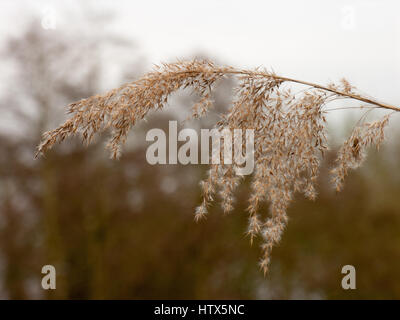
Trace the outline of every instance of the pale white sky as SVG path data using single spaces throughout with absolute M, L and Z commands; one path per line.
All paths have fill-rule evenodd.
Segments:
M 84 11 L 103 13 L 115 12 L 115 19 L 105 28 L 135 41 L 149 64 L 189 57 L 193 54 L 202 52 L 216 58 L 223 63 L 246 67 L 266 66 L 271 67 L 280 74 L 323 83 L 345 77 L 358 87 L 371 95 L 391 103 L 400 105 L 400 21 L 399 16 L 400 2 L 396 0 L 353 0 L 347 1 L 295 0 L 263 1 L 211 0 L 183 1 L 175 0 L 163 1 L 149 0 L 145 1 L 111 0 L 92 1 L 64 0 L 41 0 L 29 1 L 1 0 L 0 5 L 0 42 L 10 34 L 18 33 L 33 14 L 38 18 L 38 23 L 49 15 L 55 19 L 55 28 L 42 32 L 55 32 L 91 29 Z M 101 26 L 97 32 L 104 32 Z

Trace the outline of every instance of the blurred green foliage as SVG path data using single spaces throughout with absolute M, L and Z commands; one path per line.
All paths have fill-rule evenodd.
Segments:
M 46 157 L 33 160 L 34 150 L 43 130 L 50 127 L 63 109 L 53 107 L 55 103 L 61 105 L 98 92 L 101 61 L 93 61 L 101 49 L 97 43 L 86 49 L 91 52 L 89 65 L 85 59 L 66 59 L 77 54 L 81 39 L 72 46 L 71 39 L 43 38 L 43 32 L 34 28 L 19 38 L 10 40 L 8 53 L 16 65 L 16 78 L 10 82 L 10 94 L 1 100 L 2 111 L 16 114 L 17 134 L 1 133 L 0 140 L 0 292 L 2 298 L 21 299 L 25 298 L 142 299 L 152 298 L 209 299 L 267 299 L 316 298 L 363 299 L 400 298 L 400 182 L 398 149 L 392 144 L 390 150 L 372 154 L 365 166 L 360 170 L 351 174 L 342 193 L 336 195 L 328 183 L 328 165 L 332 163 L 334 152 L 329 154 L 322 171 L 318 201 L 312 202 L 299 197 L 289 210 L 290 220 L 282 241 L 273 251 L 271 271 L 265 279 L 257 266 L 259 251 L 257 243 L 251 247 L 245 233 L 247 222 L 246 206 L 248 189 L 246 183 L 239 188 L 236 211 L 225 217 L 218 207 L 214 207 L 207 220 L 197 223 L 193 222 L 193 211 L 200 199 L 199 181 L 205 176 L 206 166 L 150 166 L 145 159 L 145 145 L 128 148 L 119 161 L 109 160 L 103 149 L 104 143 L 101 139 L 87 149 L 73 139 L 51 151 Z M 57 272 L 57 290 L 41 290 L 41 267 L 47 264 L 55 265 Z M 357 289 L 345 291 L 341 287 L 341 267 L 347 264 L 355 265 L 357 272 Z M 162 114 L 149 119 L 147 124 L 134 130 L 134 135 L 138 136 L 149 128 L 167 126 L 168 115 Z M 35 109 L 33 116 L 21 115 L 27 103 Z M 78 81 L 71 70 L 84 70 Z M 224 88 L 220 95 L 229 98 L 230 91 Z M 60 74 L 54 73 L 50 67 L 55 65 Z M 217 110 L 224 103 L 217 99 Z M 16 86 L 20 94 L 14 95 Z

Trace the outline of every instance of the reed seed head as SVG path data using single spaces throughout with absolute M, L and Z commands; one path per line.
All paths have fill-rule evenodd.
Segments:
M 236 77 L 238 81 L 232 106 L 215 126 L 218 131 L 238 129 L 254 129 L 254 172 L 252 176 L 248 206 L 249 222 L 247 232 L 252 242 L 258 235 L 262 240 L 262 257 L 260 263 L 263 272 L 267 273 L 272 248 L 280 241 L 288 220 L 287 211 L 295 193 L 301 193 L 313 201 L 316 197 L 316 186 L 321 160 L 327 150 L 325 107 L 328 103 L 337 99 L 349 98 L 381 108 L 400 111 L 398 107 L 387 105 L 363 96 L 346 80 L 342 79 L 339 84 L 320 85 L 279 76 L 267 70 L 241 70 L 226 66 L 221 67 L 207 60 L 192 60 L 161 65 L 137 80 L 126 84 L 102 95 L 96 95 L 70 104 L 68 108 L 70 118 L 57 128 L 44 134 L 36 154 L 41 154 L 73 134 L 80 134 L 85 143 L 90 143 L 94 135 L 107 129 L 111 129 L 111 136 L 107 146 L 113 158 L 118 158 L 130 128 L 145 117 L 150 110 L 164 108 L 170 95 L 180 89 L 190 88 L 200 96 L 200 100 L 192 108 L 192 118 L 199 118 L 206 115 L 212 104 L 211 94 L 218 82 L 225 77 Z M 372 145 L 378 147 L 384 139 L 384 130 L 389 120 L 390 114 L 375 122 L 358 124 L 338 152 L 336 165 L 332 172 L 332 181 L 337 191 L 341 190 L 348 171 L 360 166 L 365 158 L 367 148 Z M 235 190 L 243 179 L 235 173 L 239 165 L 222 163 L 211 164 L 205 180 L 201 182 L 203 200 L 194 212 L 197 221 L 207 216 L 209 207 L 217 196 L 222 199 L 221 206 L 225 213 L 232 212 L 235 202 Z M 286 84 L 299 83 L 307 87 L 301 94 L 294 94 Z M 269 214 L 260 212 L 261 203 L 269 203 Z

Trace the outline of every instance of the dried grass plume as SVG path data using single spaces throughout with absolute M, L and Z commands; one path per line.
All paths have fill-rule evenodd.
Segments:
M 80 134 L 85 143 L 90 143 L 94 135 L 107 129 L 111 129 L 111 137 L 107 145 L 112 157 L 118 158 L 130 128 L 145 117 L 150 110 L 163 108 L 167 103 L 170 95 L 181 88 L 191 88 L 200 96 L 200 100 L 192 108 L 193 119 L 204 116 L 212 105 L 211 93 L 220 80 L 227 77 L 235 77 L 238 81 L 231 108 L 214 127 L 219 130 L 230 129 L 254 129 L 254 151 L 255 169 L 252 176 L 251 189 L 247 211 L 249 215 L 248 231 L 251 241 L 258 235 L 262 238 L 262 257 L 260 263 L 263 272 L 267 273 L 272 247 L 280 241 L 288 220 L 287 209 L 296 192 L 303 193 L 308 199 L 315 199 L 316 195 L 315 185 L 318 176 L 321 158 L 327 150 L 326 125 L 325 113 L 327 104 L 338 99 L 352 99 L 370 107 L 381 108 L 392 111 L 380 120 L 370 123 L 360 121 L 338 152 L 336 164 L 332 171 L 332 180 L 336 189 L 340 191 L 348 171 L 361 165 L 368 146 L 374 145 L 378 147 L 384 139 L 384 129 L 388 123 L 390 115 L 400 110 L 400 108 L 379 102 L 361 94 L 345 79 L 338 83 L 325 86 L 280 76 L 268 70 L 247 70 L 237 69 L 227 66 L 218 66 L 208 60 L 192 60 L 161 65 L 137 80 L 101 95 L 96 95 L 70 104 L 68 108 L 69 118 L 59 127 L 51 131 L 44 133 L 42 142 L 38 146 L 37 156 L 73 134 Z M 235 189 L 241 181 L 241 177 L 235 174 L 236 164 L 222 164 L 211 164 L 206 179 L 201 183 L 203 199 L 195 211 L 196 219 L 204 218 L 217 193 L 221 198 L 223 211 L 228 212 L 233 210 Z M 295 83 L 306 86 L 301 93 L 292 93 L 289 83 Z M 265 202 L 269 204 L 269 214 L 261 216 L 260 205 Z

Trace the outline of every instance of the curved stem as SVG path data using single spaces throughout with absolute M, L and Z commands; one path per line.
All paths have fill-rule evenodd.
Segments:
M 348 93 L 343 92 L 323 86 L 316 84 L 304 81 L 283 77 L 277 76 L 272 76 L 275 78 L 285 81 L 297 83 L 309 86 L 323 90 L 327 91 L 343 96 L 353 99 L 361 101 L 366 103 L 375 105 L 381 108 L 389 109 L 397 111 L 400 111 L 400 108 L 395 106 L 390 105 L 376 101 L 372 99 L 360 96 L 356 94 Z
M 381 108 L 388 109 L 400 112 L 400 107 L 390 105 L 365 97 L 352 93 L 348 93 L 333 89 L 328 87 L 313 83 L 305 81 L 290 78 L 268 73 L 243 70 L 230 69 L 224 69 L 223 68 L 213 71 L 206 71 L 208 73 L 222 74 L 245 75 L 253 75 L 276 79 L 285 82 L 289 82 L 296 83 L 308 86 L 330 92 L 334 93 L 338 95 L 364 102 L 370 104 L 374 105 Z M 179 71 L 175 73 L 204 73 L 205 71 Z

